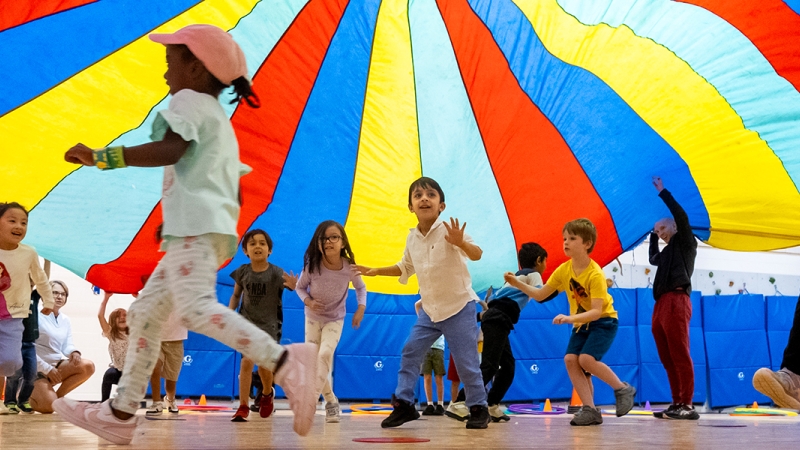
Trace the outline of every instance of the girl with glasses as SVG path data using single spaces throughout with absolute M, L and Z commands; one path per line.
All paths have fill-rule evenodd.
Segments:
M 319 346 L 317 366 L 316 391 L 322 394 L 326 402 L 326 423 L 339 423 L 340 411 L 338 400 L 333 392 L 330 378 L 334 353 L 341 336 L 346 309 L 346 301 L 350 284 L 355 288 L 358 306 L 352 320 L 353 329 L 359 328 L 366 306 L 366 287 L 360 275 L 350 268 L 356 263 L 343 226 L 335 221 L 329 220 L 319 224 L 310 242 L 304 258 L 304 267 L 297 284 L 296 292 L 305 305 L 305 341 Z

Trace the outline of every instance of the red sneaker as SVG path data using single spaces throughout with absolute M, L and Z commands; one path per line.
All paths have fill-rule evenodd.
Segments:
M 275 392 L 273 387 L 271 393 L 268 395 L 262 395 L 259 404 L 259 413 L 260 417 L 264 418 L 268 418 L 272 413 L 274 409 L 274 401 L 273 403 Z
M 246 422 L 249 415 L 249 407 L 246 405 L 240 405 L 236 412 L 230 421 L 235 422 Z

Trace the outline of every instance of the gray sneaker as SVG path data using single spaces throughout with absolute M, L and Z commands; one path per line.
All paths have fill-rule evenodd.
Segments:
M 154 402 L 151 407 L 151 408 L 147 410 L 145 414 L 149 417 L 154 416 L 159 416 L 163 413 L 164 407 L 164 406 L 163 402 Z
M 772 399 L 777 406 L 796 410 L 800 410 L 800 376 L 785 368 L 775 372 L 767 368 L 761 368 L 754 374 L 753 381 L 753 385 L 755 389 Z
M 603 423 L 602 413 L 597 409 L 587 406 L 583 406 L 574 416 L 569 425 L 578 426 L 585 426 L 598 425 Z
M 338 402 L 327 402 L 326 405 L 326 423 L 340 423 L 340 407 Z
M 624 387 L 614 390 L 616 401 L 616 416 L 619 417 L 623 416 L 630 412 L 634 405 L 634 400 L 636 392 L 636 389 L 628 383 L 624 382 Z

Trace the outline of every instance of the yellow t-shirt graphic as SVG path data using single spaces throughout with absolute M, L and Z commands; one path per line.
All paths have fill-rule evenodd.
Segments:
M 575 315 L 590 310 L 593 297 L 603 299 L 603 305 L 601 311 L 601 318 L 618 318 L 618 314 L 613 306 L 613 299 L 607 290 L 604 274 L 601 267 L 596 262 L 592 260 L 589 266 L 580 275 L 576 275 L 573 269 L 573 263 L 571 259 L 558 267 L 549 278 L 546 284 L 559 292 L 568 291 L 568 298 L 570 305 L 570 315 Z M 577 322 L 574 326 L 580 326 Z

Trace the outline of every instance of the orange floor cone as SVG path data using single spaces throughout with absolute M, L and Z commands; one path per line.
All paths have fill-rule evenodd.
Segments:
M 549 399 L 550 398 L 546 399 L 543 410 L 543 412 L 551 412 L 553 411 L 551 403 Z
M 569 405 L 567 411 L 569 414 L 573 414 L 577 412 L 583 406 L 579 396 L 578 397 L 577 390 L 573 389 L 572 397 Z
M 754 401 L 751 407 L 753 409 L 758 409 L 759 407 L 757 401 Z
M 202 406 L 206 406 L 207 404 L 206 396 L 203 394 L 202 394 L 198 403 L 198 405 Z

